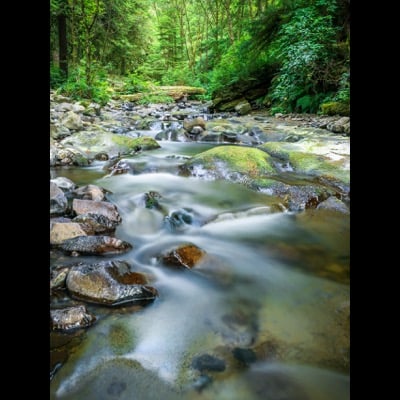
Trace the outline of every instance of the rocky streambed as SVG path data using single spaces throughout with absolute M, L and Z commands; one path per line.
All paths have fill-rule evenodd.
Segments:
M 80 104 L 51 92 L 50 159 L 50 336 L 51 340 L 50 393 L 53 399 L 141 398 L 154 399 L 161 390 L 165 398 L 198 399 L 260 399 L 268 392 L 271 399 L 318 399 L 318 392 L 330 399 L 348 399 L 349 337 L 349 300 L 350 128 L 348 119 L 337 117 L 282 115 L 273 117 L 261 111 L 210 114 L 205 103 L 189 101 L 168 105 L 138 106 L 131 102 L 113 101 L 101 109 L 95 104 Z

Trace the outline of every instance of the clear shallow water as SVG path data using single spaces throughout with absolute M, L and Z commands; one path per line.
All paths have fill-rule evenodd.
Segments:
M 101 316 L 96 324 L 87 329 L 85 337 L 50 383 L 50 398 L 55 399 L 198 399 L 341 400 L 349 398 L 349 216 L 324 211 L 311 210 L 301 214 L 271 212 L 278 199 L 225 181 L 208 181 L 177 176 L 178 167 L 186 158 L 212 146 L 207 144 L 162 142 L 161 149 L 145 152 L 128 160 L 134 173 L 106 177 L 101 163 L 88 169 L 58 169 L 55 174 L 68 177 L 78 184 L 94 183 L 111 191 L 109 199 L 118 206 L 123 222 L 117 229 L 116 236 L 133 244 L 131 251 L 117 258 L 130 260 L 135 269 L 147 273 L 153 286 L 157 288 L 160 297 L 140 310 L 91 308 Z M 185 242 L 191 242 L 204 250 L 208 256 L 192 270 L 175 271 L 159 265 L 156 257 L 163 251 Z M 190 209 L 195 218 L 193 225 L 171 232 L 164 223 L 165 216 L 183 208 Z M 225 371 L 200 373 L 192 367 L 193 358 L 203 354 L 209 354 L 224 360 Z M 162 210 L 150 210 L 142 207 L 140 200 L 142 193 L 156 190 L 161 196 Z M 233 355 L 236 348 L 252 350 L 256 361 L 248 365 Z M 95 262 L 96 256 L 84 259 Z

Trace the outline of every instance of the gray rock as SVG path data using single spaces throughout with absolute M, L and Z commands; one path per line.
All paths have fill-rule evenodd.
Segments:
M 87 213 L 89 214 L 82 214 L 74 218 L 73 221 L 79 224 L 86 234 L 91 235 L 103 233 L 107 233 L 115 231 L 116 227 L 119 223 L 112 221 L 104 215 Z
M 68 330 L 78 328 L 82 328 L 87 327 L 93 324 L 96 319 L 95 316 L 87 312 L 86 307 L 82 305 L 78 306 L 70 307 L 62 309 L 56 309 L 50 310 L 50 319 L 51 325 L 53 330 Z
M 71 135 L 71 132 L 66 126 L 57 124 L 50 124 L 50 136 L 54 139 L 58 140 L 62 139 Z
M 113 261 L 104 261 L 92 264 L 82 264 L 71 267 L 66 280 L 67 289 L 73 297 L 79 299 L 94 303 L 112 306 L 133 302 L 154 300 L 157 295 L 156 289 L 146 285 L 147 279 L 145 275 L 137 272 L 132 272 L 130 265 L 125 261 L 115 260 Z
M 65 115 L 61 118 L 60 123 L 60 125 L 62 125 L 70 129 L 74 130 L 78 130 L 83 128 L 83 124 L 80 116 L 74 112 L 73 111 L 69 111 L 65 113 Z
M 349 214 L 350 212 L 346 205 L 340 200 L 334 196 L 330 196 L 330 197 L 320 203 L 317 207 L 317 209 L 325 209 L 337 211 L 342 213 Z
M 59 112 L 63 112 L 72 111 L 73 109 L 73 105 L 69 103 L 65 102 L 64 102 L 57 104 L 55 107 L 55 111 Z
M 108 254 L 115 254 L 124 252 L 128 251 L 132 249 L 132 245 L 127 242 L 113 237 L 107 236 L 79 236 L 63 241 L 58 247 L 62 250 L 68 253 L 72 253 L 74 255 L 84 254 L 85 255 Z
M 64 191 L 70 191 L 74 189 L 77 185 L 71 180 L 65 177 L 59 177 L 49 180 L 54 183 L 61 189 Z
M 50 214 L 53 215 L 58 215 L 62 214 L 66 211 L 68 204 L 67 198 L 66 197 L 64 193 L 54 182 L 50 182 Z
M 103 215 L 113 222 L 120 223 L 122 219 L 115 205 L 111 203 L 103 201 L 99 201 L 78 199 L 74 199 L 72 204 L 72 208 L 74 212 L 78 215 L 91 213 L 92 214 L 98 214 Z

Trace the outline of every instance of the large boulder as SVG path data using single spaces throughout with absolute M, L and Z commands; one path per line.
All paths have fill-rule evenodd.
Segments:
M 272 142 L 267 142 L 257 147 L 266 152 L 277 159 L 288 163 L 290 168 L 292 168 L 295 172 L 315 177 L 324 178 L 333 182 L 343 183 L 345 185 L 349 185 L 350 179 L 349 154 L 340 155 L 332 154 L 332 152 L 325 152 L 325 154 L 321 154 L 323 151 L 323 143 L 311 143 L 307 145 L 300 143 Z M 316 154 L 316 149 L 321 152 Z
M 80 199 L 74 198 L 72 204 L 72 208 L 74 212 L 78 215 L 87 214 L 97 214 L 102 215 L 106 217 L 111 221 L 119 224 L 122 220 L 117 208 L 114 204 L 104 201 L 99 201 Z
M 252 188 L 256 188 L 263 185 L 265 181 L 269 176 L 273 175 L 276 171 L 273 165 L 271 156 L 259 149 L 235 146 L 227 145 L 229 146 L 219 146 L 198 154 L 181 166 L 182 174 L 186 174 L 212 180 L 219 179 L 226 179 L 235 182 L 241 183 Z
M 92 264 L 79 264 L 71 267 L 66 280 L 67 289 L 73 297 L 88 302 L 113 306 L 140 301 L 153 301 L 157 295 L 156 289 L 147 285 L 148 281 L 145 275 L 140 273 L 131 271 L 131 266 L 125 261 L 115 260 L 113 261 L 104 261 Z
M 78 130 L 83 128 L 83 124 L 80 115 L 79 115 L 72 111 L 67 111 L 63 116 L 60 121 L 60 125 L 64 126 L 69 129 L 72 130 Z
M 60 144 L 71 146 L 88 155 L 93 158 L 98 152 L 106 152 L 111 157 L 120 154 L 130 154 L 138 151 L 138 149 L 145 150 L 149 150 L 159 148 L 160 146 L 156 140 L 150 137 L 145 137 L 133 138 L 123 135 L 100 130 L 94 131 L 80 131 L 62 140 Z

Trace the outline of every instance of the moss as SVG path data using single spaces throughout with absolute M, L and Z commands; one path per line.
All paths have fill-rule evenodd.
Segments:
M 329 179 L 338 180 L 347 184 L 349 183 L 350 179 L 349 171 L 342 168 L 341 160 L 337 162 L 331 160 L 327 157 L 320 155 L 298 151 L 298 148 L 294 145 L 286 143 L 274 142 L 269 142 L 257 147 L 267 153 L 282 160 L 289 161 L 290 164 L 296 172 L 314 176 L 322 176 Z
M 321 113 L 324 115 L 328 115 L 332 116 L 333 115 L 350 116 L 350 107 L 349 103 L 341 102 L 329 102 L 327 103 L 321 104 L 320 109 L 321 107 Z
M 258 149 L 235 146 L 218 146 L 197 155 L 189 163 L 197 164 L 203 163 L 205 168 L 212 170 L 215 169 L 215 161 L 223 161 L 229 169 L 233 171 L 248 175 L 253 179 L 265 174 L 273 174 L 275 170 L 271 163 L 272 159 L 268 154 Z
M 238 146 L 218 146 L 197 155 L 182 166 L 182 170 L 187 172 L 191 170 L 193 166 L 200 166 L 209 171 L 211 176 L 215 179 L 225 179 L 243 184 L 252 189 L 256 189 L 261 186 L 263 187 L 269 184 L 268 177 L 276 172 L 272 164 L 272 159 L 270 155 L 258 149 Z
M 139 147 L 143 150 L 148 150 L 160 148 L 160 146 L 156 140 L 150 137 L 145 137 L 147 136 L 136 138 L 132 138 L 124 135 L 114 134 L 112 137 L 112 142 L 117 145 L 120 146 L 122 151 L 127 152 L 135 150 Z

